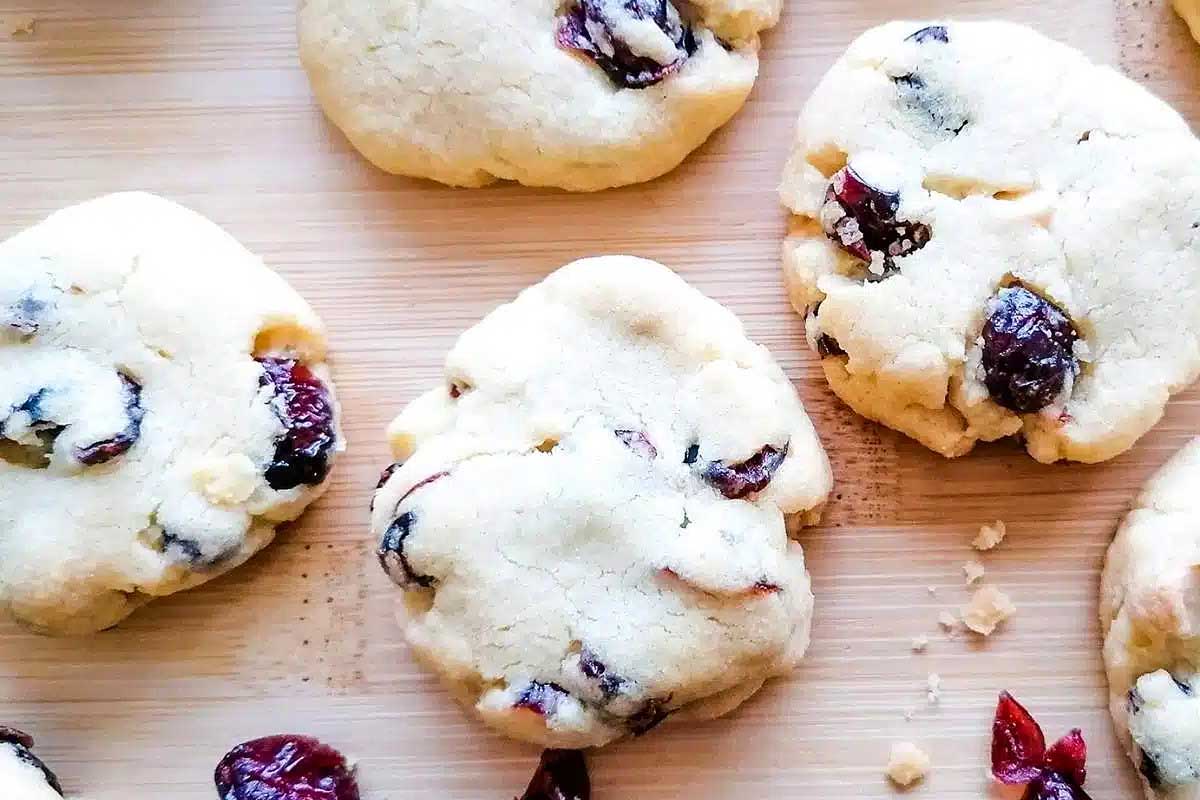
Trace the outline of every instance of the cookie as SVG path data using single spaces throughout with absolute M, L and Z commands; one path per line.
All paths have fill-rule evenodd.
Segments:
M 899 430 L 947 457 L 965 454 L 978 442 L 1020 434 L 1034 459 L 1098 462 L 1125 451 L 1160 418 L 1169 396 L 1194 381 L 1200 368 L 1200 147 L 1180 116 L 1137 84 L 1026 28 L 1002 22 L 948 23 L 894 22 L 865 32 L 830 69 L 805 105 L 779 193 L 793 216 L 782 252 L 790 301 L 807 319 L 807 336 L 835 393 L 860 414 Z
M 396 463 L 385 471 L 373 503 L 372 524 L 383 567 L 404 590 L 406 637 L 419 657 L 437 671 L 453 695 L 492 728 L 509 736 L 553 747 L 599 746 L 627 734 L 642 734 L 665 719 L 712 718 L 734 709 L 771 677 L 786 675 L 808 646 L 812 598 L 801 547 L 788 536 L 816 518 L 832 486 L 829 463 L 795 390 L 766 349 L 749 341 L 736 317 L 659 264 L 624 255 L 581 260 L 565 266 L 465 332 L 446 358 L 445 383 L 410 403 L 388 428 Z
M 0 433 L 0 605 L 29 625 L 49 633 L 84 633 L 112 626 L 148 600 L 194 586 L 236 567 L 270 542 L 279 523 L 296 517 L 322 491 L 333 457 L 342 447 L 322 325 L 310 307 L 282 279 L 220 229 L 195 213 L 153 195 L 132 193 L 106 196 L 65 210 L 0 244 Z
M 298 26 L 301 58 L 324 112 L 368 159 L 387 172 L 433 179 L 451 185 L 477 188 L 500 179 L 585 192 L 645 181 L 669 172 L 742 106 L 758 74 L 758 34 L 777 21 L 782 0 L 703 0 L 685 5 L 663 0 L 516 0 L 498 6 L 473 0 L 431 0 L 422 4 L 389 0 L 301 0 Z
M 1173 0 L 1172 4 L 1176 12 L 1186 23 L 1193 38 L 1200 42 L 1200 0 Z
M 1200 478 L 1200 438 L 1192 440 L 1148 481 L 1110 546 L 1102 578 L 1100 608 L 1111 711 L 1117 732 L 1141 774 L 1150 800 L 1195 800 L 1200 797 L 1200 529 L 1195 525 L 1200 509 L 1196 486 Z
M 62 800 L 62 789 L 56 776 L 39 758 L 32 753 L 33 739 L 26 734 L 15 729 L 0 726 L 0 785 L 5 791 L 4 797 L 13 800 Z

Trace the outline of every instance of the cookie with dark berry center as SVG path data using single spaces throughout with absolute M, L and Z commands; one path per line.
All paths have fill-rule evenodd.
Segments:
M 964 455 L 977 443 L 1019 434 L 1036 460 L 1102 461 L 1125 451 L 1161 417 L 1168 397 L 1196 379 L 1200 364 L 1200 146 L 1180 116 L 1136 83 L 1027 28 L 1005 22 L 892 22 L 860 35 L 820 82 L 802 112 L 779 194 L 793 217 L 783 250 L 785 278 L 792 303 L 806 317 L 807 336 L 834 392 L 856 411 L 904 433 L 945 456 Z
M 759 34 L 777 22 L 782 0 L 512 0 L 502 5 L 451 0 L 404 4 L 346 0 L 303 0 L 298 21 L 301 59 L 325 113 L 369 160 L 388 172 L 427 178 L 457 186 L 480 186 L 501 180 L 587 192 L 650 180 L 671 170 L 737 112 L 750 92 L 758 72 Z
M 672 719 L 714 717 L 733 709 L 770 678 L 791 671 L 806 649 L 812 600 L 801 548 L 788 535 L 815 518 L 832 485 L 827 459 L 793 387 L 766 350 L 748 340 L 738 319 L 658 263 L 622 256 L 574 261 L 464 332 L 446 359 L 446 383 L 413 401 L 391 424 L 389 435 L 397 463 L 386 469 L 374 499 L 372 521 L 382 568 L 403 591 L 407 639 L 424 661 L 436 669 L 454 696 L 502 734 L 553 747 L 580 748 L 643 734 Z
M 111 627 L 149 599 L 196 585 L 239 565 L 269 542 L 278 523 L 296 517 L 321 491 L 341 443 L 336 402 L 326 365 L 323 327 L 309 306 L 283 280 L 216 226 L 190 211 L 151 195 L 120 193 L 69 208 L 0 244 L 0 453 L 0 607 L 45 633 L 80 633 Z

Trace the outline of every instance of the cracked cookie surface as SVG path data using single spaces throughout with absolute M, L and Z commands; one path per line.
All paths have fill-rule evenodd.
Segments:
M 0 454 L 0 606 L 30 626 L 51 633 L 85 633 L 114 625 L 148 600 L 197 585 L 238 565 L 271 541 L 277 523 L 295 518 L 322 491 L 333 456 L 342 446 L 337 431 L 337 409 L 326 365 L 323 326 L 309 306 L 278 276 L 219 228 L 191 211 L 149 194 L 109 195 L 62 211 L 0 244 Z
M 462 334 L 446 360 L 446 383 L 413 401 L 392 423 L 388 436 L 398 464 L 388 468 L 374 500 L 372 523 L 384 569 L 403 589 L 407 640 L 465 706 L 505 735 L 553 747 L 598 746 L 625 735 L 644 733 L 666 719 L 715 717 L 734 709 L 771 677 L 788 674 L 806 649 L 813 600 L 801 548 L 788 534 L 816 519 L 833 481 L 826 456 L 792 385 L 765 349 L 748 340 L 738 319 L 658 263 L 621 255 L 577 261 L 562 268 Z
M 1149 800 L 1197 800 L 1200 796 L 1200 524 L 1200 503 L 1195 490 L 1200 477 L 1200 439 L 1194 439 L 1170 459 L 1146 484 L 1110 545 L 1102 577 L 1100 610 L 1111 710 L 1116 730 L 1141 775 Z
M 858 413 L 901 431 L 947 457 L 965 454 L 978 442 L 1020 434 L 1035 460 L 1103 461 L 1125 451 L 1161 417 L 1169 396 L 1194 381 L 1200 365 L 1200 146 L 1180 116 L 1137 84 L 1024 27 L 1000 22 L 895 22 L 864 32 L 828 72 L 803 109 L 779 194 L 794 216 L 783 249 L 784 274 L 792 304 L 806 319 L 808 337 L 833 390 Z
M 500 179 L 585 192 L 650 180 L 674 168 L 742 106 L 758 75 L 758 34 L 777 21 L 782 0 L 700 0 L 688 4 L 659 0 L 515 0 L 500 6 L 468 0 L 434 0 L 423 4 L 390 0 L 302 0 L 298 25 L 301 58 L 321 106 L 357 149 L 383 170 L 463 186 L 482 186 Z

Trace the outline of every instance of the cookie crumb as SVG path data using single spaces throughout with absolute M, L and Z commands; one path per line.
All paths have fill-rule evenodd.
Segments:
M 981 579 L 985 572 L 985 569 L 982 563 L 975 559 L 972 559 L 964 563 L 963 569 L 966 579 L 966 583 L 970 585 Z
M 985 636 L 990 635 L 1000 623 L 1012 616 L 1016 611 L 1016 607 L 1005 593 L 993 585 L 988 584 L 980 587 L 972 596 L 969 602 L 963 609 L 963 622 L 970 630 Z
M 905 741 L 892 744 L 889 760 L 885 773 L 888 779 L 901 788 L 907 787 L 921 780 L 928 772 L 931 766 L 931 761 L 928 755 L 913 743 Z
M 947 611 L 940 611 L 937 620 L 939 625 L 947 632 L 953 632 L 958 624 L 958 618 L 953 614 Z
M 997 546 L 1005 537 L 1007 532 L 1005 523 L 1001 520 L 996 520 L 994 523 L 982 525 L 978 533 L 972 542 L 972 546 L 977 550 L 984 551 L 989 550 Z
M 904 714 L 904 718 L 906 722 L 911 722 L 915 715 L 915 709 L 907 709 Z
M 19 35 L 33 35 L 36 24 L 36 19 L 31 15 L 13 15 L 9 16 L 0 17 L 0 30 L 11 37 L 15 37 Z
M 928 637 L 924 635 L 920 635 L 912 638 L 911 643 L 911 650 L 914 652 L 919 653 L 924 651 L 928 645 L 929 641 Z
M 926 680 L 927 690 L 927 702 L 932 705 L 939 703 L 941 695 L 941 679 L 939 673 L 929 673 Z
M 935 586 L 929 585 L 931 586 L 927 586 L 927 590 L 930 595 L 932 596 L 936 595 L 937 589 Z

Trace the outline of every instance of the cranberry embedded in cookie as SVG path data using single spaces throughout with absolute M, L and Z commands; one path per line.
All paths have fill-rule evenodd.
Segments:
M 820 220 L 826 235 L 847 252 L 864 262 L 872 262 L 875 253 L 883 260 L 884 276 L 896 269 L 895 260 L 921 248 L 931 239 L 930 227 L 922 223 L 899 219 L 900 192 L 883 190 L 870 184 L 849 165 L 833 174 L 826 192 L 825 202 L 820 212 Z
M 771 481 L 775 473 L 787 457 L 788 445 L 784 444 L 780 449 L 766 444 L 754 455 L 740 463 L 730 464 L 720 461 L 710 462 L 703 472 L 703 477 L 728 499 L 739 499 L 756 492 L 762 491 Z
M 41 800 L 62 796 L 62 788 L 56 775 L 32 751 L 34 739 L 20 730 L 0 725 L 0 787 L 6 791 L 5 797 L 13 796 L 18 800 Z
M 319 485 L 328 474 L 330 454 L 336 443 L 333 402 L 327 387 L 306 365 L 293 358 L 259 357 L 264 372 L 259 382 L 264 386 L 271 386 L 274 393 L 273 405 L 286 430 L 277 443 L 273 462 L 267 467 L 266 478 L 271 487 L 280 491 L 291 489 L 302 484 Z
M 1079 336 L 1066 314 L 1056 305 L 1023 286 L 1015 285 L 1000 290 L 990 303 L 983 331 L 982 364 L 987 388 L 993 400 L 1002 406 L 1019 413 L 1035 413 L 1059 399 L 1080 369 L 1073 348 Z
M 656 84 L 679 69 L 696 48 L 694 35 L 670 0 L 579 0 L 559 20 L 557 39 L 560 46 L 578 51 L 593 59 L 617 85 L 627 88 L 641 89 Z

